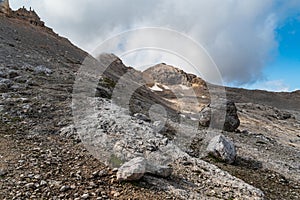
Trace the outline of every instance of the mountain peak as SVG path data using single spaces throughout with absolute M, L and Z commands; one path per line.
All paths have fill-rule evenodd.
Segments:
M 30 8 L 28 11 L 25 7 L 21 7 L 23 8 L 19 8 L 17 11 L 13 11 L 12 13 L 13 17 L 24 20 L 25 21 L 29 22 L 29 23 L 34 25 L 43 27 L 45 26 L 43 21 L 41 21 L 41 20 L 37 13 L 33 10 Z
M 196 76 L 197 75 L 187 73 L 180 69 L 171 65 L 168 65 L 164 63 L 161 63 L 149 68 L 143 72 L 144 76 L 148 77 L 149 79 L 162 84 L 169 85 L 179 85 L 191 86 L 194 84 L 205 86 L 206 84 L 204 80 Z
M 37 13 L 30 7 L 30 9 L 28 10 L 23 6 L 24 7 L 17 9 L 19 10 L 14 11 L 10 8 L 8 0 L 0 0 L 0 14 L 1 14 L 7 17 L 18 19 L 36 26 L 45 27 L 45 23 L 41 20 Z

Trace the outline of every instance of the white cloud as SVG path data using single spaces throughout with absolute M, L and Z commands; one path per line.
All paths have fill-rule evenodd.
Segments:
M 291 91 L 289 86 L 282 80 L 272 80 L 268 81 L 259 81 L 256 83 L 248 87 L 250 89 L 255 89 L 271 91 L 280 92 L 287 92 Z
M 186 34 L 190 36 L 206 48 L 218 66 L 225 81 L 240 84 L 254 82 L 262 78 L 262 69 L 276 51 L 277 45 L 275 38 L 275 30 L 281 21 L 300 7 L 300 1 L 296 0 L 243 0 L 178 0 L 174 1 L 162 0 L 143 1 L 137 0 L 63 0 L 15 0 L 11 0 L 11 5 L 16 8 L 22 5 L 31 6 L 36 9 L 44 21 L 57 32 L 71 39 L 74 43 L 91 52 L 100 42 L 116 33 L 133 28 L 149 26 L 170 28 Z M 176 65 L 176 59 L 170 58 L 166 55 L 151 53 L 145 55 L 145 52 L 136 56 L 136 60 L 132 59 L 127 61 L 132 65 L 146 65 L 159 60 L 166 63 L 169 58 Z M 139 37 L 131 38 L 123 45 L 126 50 L 142 41 Z M 178 67 L 185 68 L 184 63 L 178 61 Z M 157 40 L 161 42 L 160 37 L 156 36 Z

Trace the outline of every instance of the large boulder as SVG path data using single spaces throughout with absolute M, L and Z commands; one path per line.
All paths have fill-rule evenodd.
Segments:
M 224 126 L 223 124 L 222 130 L 232 132 L 234 131 L 239 127 L 240 123 L 240 121 L 237 114 L 237 109 L 233 101 L 226 101 L 225 106 L 224 103 L 220 103 L 213 105 L 209 105 L 206 107 L 200 112 L 199 125 L 204 127 L 208 127 L 210 126 L 212 122 L 216 122 L 223 121 L 225 116 Z M 214 112 L 214 115 L 213 120 L 211 115 L 212 111 Z M 218 123 L 213 123 L 213 126 Z M 213 128 L 217 128 L 219 127 L 211 127 Z
M 117 180 L 124 181 L 132 181 L 141 179 L 144 175 L 146 171 L 146 159 L 141 157 L 137 157 L 125 163 L 118 169 L 117 176 Z
M 169 177 L 172 173 L 173 169 L 169 166 L 165 166 L 157 165 L 154 163 L 148 162 L 145 158 L 141 157 L 136 157 L 125 163 L 118 169 L 117 176 L 117 180 L 124 181 L 132 181 L 141 179 L 144 175 L 146 173 L 162 177 Z
M 239 126 L 240 125 L 240 121 L 238 117 L 237 110 L 236 106 L 235 106 L 234 102 L 230 101 L 228 101 L 226 105 L 226 116 L 224 125 L 223 130 L 232 132 L 232 131 L 236 130 Z
M 146 169 L 146 173 L 147 173 L 157 176 L 166 178 L 170 176 L 172 174 L 173 170 L 173 168 L 169 166 L 165 166 L 153 164 L 154 163 L 147 162 Z
M 236 150 L 233 142 L 228 139 L 224 136 L 222 135 L 218 135 L 211 139 L 207 148 L 207 150 L 208 154 L 214 157 L 230 164 L 234 162 L 236 158 Z

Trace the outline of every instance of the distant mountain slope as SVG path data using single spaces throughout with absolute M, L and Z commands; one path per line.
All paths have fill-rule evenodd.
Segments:
M 233 100 L 236 102 L 245 103 L 249 103 L 249 102 L 253 103 L 266 105 L 276 107 L 280 109 L 282 109 L 294 111 L 300 111 L 300 91 L 288 92 L 271 92 L 259 90 L 250 90 L 234 88 L 226 88 L 228 98 Z
M 238 103 L 252 103 L 266 105 L 276 107 L 280 109 L 292 110 L 300 111 L 300 91 L 290 92 L 271 92 L 260 90 L 250 90 L 238 88 L 225 87 L 226 91 L 226 95 L 228 99 Z M 156 83 L 154 82 L 164 85 L 172 86 L 177 85 L 184 85 L 189 87 L 193 87 L 194 90 L 198 96 L 209 95 L 209 89 L 206 82 L 202 79 L 193 74 L 189 74 L 175 67 L 165 64 L 159 64 L 145 70 L 143 73 L 148 79 L 149 82 Z M 213 88 L 218 86 L 211 86 Z M 160 93 L 163 94 L 163 91 Z

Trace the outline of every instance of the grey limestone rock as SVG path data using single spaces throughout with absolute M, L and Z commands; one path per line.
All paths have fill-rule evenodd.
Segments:
M 146 171 L 146 162 L 145 158 L 139 157 L 135 158 L 133 158 L 133 159 L 125 163 L 118 169 L 117 176 L 117 180 L 124 181 L 132 181 L 141 179 L 144 175 Z
M 232 163 L 235 161 L 236 157 L 236 152 L 235 147 L 233 142 L 229 140 L 224 136 L 222 135 L 218 135 L 211 139 L 211 140 L 207 148 L 207 150 L 208 154 L 213 156 L 226 162 L 231 164 Z
M 41 65 L 38 66 L 34 68 L 34 72 L 37 74 L 43 75 L 47 75 L 48 76 L 53 73 L 53 71 L 45 66 Z

